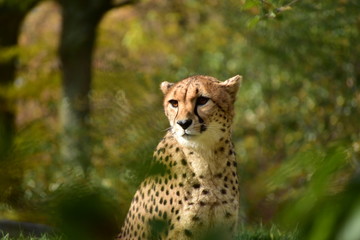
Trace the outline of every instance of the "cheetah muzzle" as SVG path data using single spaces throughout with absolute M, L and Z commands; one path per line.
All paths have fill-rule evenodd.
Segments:
M 239 189 L 234 148 L 231 139 L 231 127 L 234 114 L 234 105 L 236 94 L 241 82 L 241 76 L 237 75 L 223 82 L 208 76 L 193 76 L 176 83 L 162 82 L 161 89 L 164 94 L 164 107 L 165 113 L 169 120 L 171 128 L 157 147 L 154 154 L 154 165 L 158 164 L 164 167 L 162 171 L 151 174 L 142 182 L 133 199 L 124 224 L 117 239 L 129 240 L 136 239 L 161 239 L 165 240 L 202 239 L 208 234 L 221 231 L 221 239 L 230 239 L 236 236 L 239 204 Z

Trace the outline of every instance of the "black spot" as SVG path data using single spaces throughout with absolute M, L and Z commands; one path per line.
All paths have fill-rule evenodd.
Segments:
M 197 189 L 200 188 L 201 185 L 199 183 L 195 183 L 194 185 L 193 183 L 193 188 Z
M 221 193 L 224 194 L 226 194 L 226 190 L 225 189 L 221 189 Z
M 205 177 L 202 175 L 200 175 L 199 178 L 202 179 Z
M 184 159 L 181 160 L 182 165 L 186 166 L 187 165 L 187 161 Z
M 194 152 L 189 152 L 190 155 L 194 154 L 192 153 Z
M 178 152 L 180 150 L 178 146 L 175 151 Z
M 231 164 L 228 160 L 227 162 L 227 166 L 231 166 Z
M 184 233 L 187 237 L 191 237 L 193 235 L 191 231 L 187 229 L 186 230 L 185 228 Z
M 178 190 L 176 193 L 177 196 L 180 196 L 180 192 Z
M 220 147 L 219 150 L 220 152 L 224 152 L 224 147 Z
M 183 173 L 182 176 L 184 178 L 186 178 L 186 173 Z
M 181 217 L 179 216 L 178 216 L 177 219 L 179 222 Z
M 163 153 L 165 152 L 165 148 L 161 148 L 157 150 L 157 152 L 158 154 Z
M 207 193 L 208 195 L 209 191 L 205 189 L 205 190 L 202 191 L 202 194 L 206 195 Z
M 227 212 L 226 211 L 225 216 L 227 218 L 229 218 L 233 215 L 231 213 Z
M 205 206 L 207 204 L 205 202 L 201 201 L 199 202 L 200 206 Z
M 179 183 L 179 187 L 183 187 L 185 185 L 183 183 Z
M 227 131 L 223 128 L 219 129 L 223 132 Z
M 201 219 L 199 217 L 195 215 L 196 216 L 192 217 L 192 220 L 195 221 L 199 221 Z
M 163 192 L 164 190 L 164 186 L 162 186 L 160 190 Z
M 233 161 L 233 166 L 236 167 L 237 167 L 237 162 L 235 161 Z
M 224 178 L 225 183 L 228 179 L 228 177 L 226 175 Z

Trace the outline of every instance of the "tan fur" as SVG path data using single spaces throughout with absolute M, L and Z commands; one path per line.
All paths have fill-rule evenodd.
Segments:
M 235 155 L 231 139 L 231 125 L 234 114 L 234 101 L 242 79 L 239 75 L 222 82 L 210 76 L 195 76 L 183 80 L 175 84 L 167 82 L 163 82 L 160 87 L 164 95 L 164 107 L 165 113 L 169 120 L 171 128 L 158 146 L 154 154 L 154 162 L 162 164 L 166 167 L 165 171 L 146 178 L 135 195 L 124 225 L 118 239 L 198 239 L 205 234 L 214 229 L 225 229 L 223 240 L 234 236 L 237 228 L 239 196 Z M 179 124 L 185 121 L 192 122 L 185 127 Z M 206 103 L 200 105 L 200 98 Z

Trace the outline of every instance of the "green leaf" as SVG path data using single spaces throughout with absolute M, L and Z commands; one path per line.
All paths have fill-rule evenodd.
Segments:
M 261 18 L 259 17 L 261 16 L 256 16 L 250 19 L 250 20 L 246 22 L 246 26 L 251 29 L 255 27 L 257 25 Z
M 259 6 L 260 1 L 252 0 L 246 0 L 242 7 L 244 11 L 245 10 L 246 10 Z

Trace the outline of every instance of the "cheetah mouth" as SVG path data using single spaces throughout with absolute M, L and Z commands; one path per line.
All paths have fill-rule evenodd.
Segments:
M 185 133 L 180 136 L 187 138 L 194 137 L 197 135 L 186 133 L 185 131 Z

